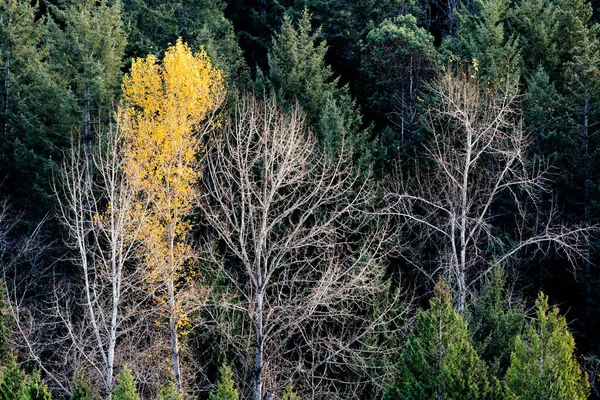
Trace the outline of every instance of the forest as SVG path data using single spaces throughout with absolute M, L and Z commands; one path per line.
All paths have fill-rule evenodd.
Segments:
M 600 1 L 577 0 L 0 0 L 0 400 L 102 399 L 125 400 L 491 399 L 600 399 L 600 89 Z

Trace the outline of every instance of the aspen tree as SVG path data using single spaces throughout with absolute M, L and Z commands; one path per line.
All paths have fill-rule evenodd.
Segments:
M 190 225 L 186 218 L 192 211 L 195 193 L 194 187 L 201 174 L 198 155 L 204 151 L 201 132 L 211 126 L 212 117 L 224 98 L 223 78 L 220 70 L 214 68 L 204 50 L 194 54 L 181 39 L 165 53 L 164 61 L 160 64 L 154 55 L 133 61 L 131 73 L 125 77 L 123 88 L 124 101 L 121 124 L 129 145 L 125 172 L 147 207 L 139 210 L 146 213 L 143 239 L 148 282 L 159 304 L 159 318 L 167 321 L 173 374 L 178 390 L 181 390 L 180 346 L 179 335 L 186 324 L 189 305 L 192 298 L 190 275 L 183 276 L 182 271 L 192 260 L 193 253 L 188 241 Z

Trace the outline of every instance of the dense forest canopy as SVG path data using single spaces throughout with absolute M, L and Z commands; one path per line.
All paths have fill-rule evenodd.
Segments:
M 5 399 L 289 399 L 600 399 L 600 289 L 599 248 L 600 12 L 596 3 L 583 0 L 257 0 L 0 0 L 0 335 L 0 398 Z

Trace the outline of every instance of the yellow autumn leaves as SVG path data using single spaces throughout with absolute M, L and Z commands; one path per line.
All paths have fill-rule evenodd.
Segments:
M 193 256 L 188 239 L 190 225 L 187 219 L 193 208 L 196 183 L 201 176 L 199 155 L 203 153 L 202 131 L 212 123 L 212 117 L 224 99 L 225 91 L 221 71 L 213 66 L 203 50 L 195 54 L 180 40 L 166 52 L 161 64 L 153 55 L 133 61 L 130 74 L 125 77 L 123 85 L 123 102 L 118 117 L 126 148 L 125 153 L 124 174 L 138 195 L 139 201 L 138 211 L 143 214 L 141 227 L 146 275 L 155 297 L 163 306 L 165 320 L 169 320 L 171 349 L 172 354 L 178 354 L 177 333 L 185 324 L 190 295 L 193 285 L 181 276 L 182 269 L 190 267 Z M 176 381 L 179 380 L 178 365 L 173 365 Z M 173 359 L 174 364 L 179 360 Z

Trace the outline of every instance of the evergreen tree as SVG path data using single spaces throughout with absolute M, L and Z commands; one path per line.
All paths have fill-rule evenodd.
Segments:
M 481 358 L 488 365 L 488 378 L 491 385 L 490 398 L 502 398 L 503 391 L 500 379 L 504 376 L 509 365 L 511 353 L 516 336 L 520 334 L 524 323 L 525 311 L 522 305 L 512 299 L 506 281 L 506 275 L 502 267 L 495 265 L 491 271 L 486 276 L 479 295 L 476 299 L 468 315 L 469 330 L 472 336 L 473 346 Z
M 403 150 L 410 145 L 419 125 L 419 105 L 424 84 L 431 80 L 436 74 L 437 56 L 433 36 L 423 28 L 417 26 L 417 19 L 410 14 L 385 21 L 368 33 L 363 50 L 362 71 L 370 97 L 368 103 L 378 128 L 383 130 L 382 145 L 388 157 L 395 155 L 398 149 Z
M 182 397 L 174 383 L 171 383 L 161 388 L 159 395 L 159 400 L 180 400 L 183 398 Z
M 183 0 L 179 1 L 161 0 L 131 0 L 124 3 L 124 19 L 128 25 L 128 44 L 126 50 L 128 58 L 144 57 L 148 54 L 160 56 L 179 38 L 190 45 L 191 49 L 198 50 L 202 45 L 211 59 L 225 74 L 233 82 L 240 84 L 245 84 L 248 77 L 243 56 L 235 35 L 232 24 L 224 15 L 226 4 L 224 0 Z
M 290 383 L 285 389 L 283 393 L 283 400 L 301 400 L 301 398 L 296 392 L 292 383 Z
M 81 110 L 72 123 L 79 128 L 87 146 L 92 144 L 92 122 L 106 122 L 110 116 L 110 107 L 117 94 L 122 78 L 121 66 L 126 41 L 121 19 L 121 3 L 117 1 L 113 3 L 108 0 L 64 0 L 59 7 L 51 7 L 55 18 L 50 21 L 48 39 L 51 43 L 50 52 L 53 67 L 65 87 L 69 88 L 73 98 L 77 101 Z
M 460 25 L 457 33 L 455 50 L 464 58 L 474 61 L 480 77 L 490 85 L 494 86 L 506 81 L 509 76 L 518 77 L 520 59 L 518 42 L 513 35 L 509 36 L 505 31 L 505 24 L 507 20 L 507 12 L 511 1 L 503 0 L 474 0 L 475 11 L 471 12 L 465 6 L 459 15 Z
M 75 375 L 72 385 L 71 391 L 70 400 L 90 400 L 94 398 L 91 385 L 85 374 L 84 370 L 79 370 Z
M 27 374 L 21 370 L 17 364 L 15 356 L 11 355 L 6 362 L 0 369 L 0 400 L 51 400 L 51 394 L 44 382 L 42 381 L 38 372 L 31 374 Z
M 51 176 L 56 167 L 55 161 L 60 159 L 60 148 L 66 143 L 62 121 L 67 120 L 68 98 L 47 67 L 47 48 L 44 44 L 46 36 L 46 26 L 44 18 L 35 18 L 41 13 L 38 6 L 22 0 L 1 0 L 0 5 L 0 67 L 3 73 L 0 83 L 2 90 L 0 122 L 0 128 L 3 138 L 0 142 L 0 188 L 4 195 L 10 195 L 12 202 L 19 210 L 27 212 L 23 222 L 35 224 L 50 210 L 53 198 L 50 186 Z
M 120 372 L 116 380 L 111 396 L 111 400 L 140 400 L 140 396 L 137 392 L 136 386 L 131 371 L 125 366 Z
M 223 364 L 220 370 L 220 375 L 219 379 L 217 383 L 217 389 L 216 393 L 212 393 L 208 396 L 210 400 L 238 400 L 238 393 L 235 387 L 235 383 L 233 379 L 233 374 L 231 369 L 227 364 Z
M 434 296 L 430 302 L 430 309 L 426 311 L 419 310 L 414 330 L 410 335 L 401 356 L 397 381 L 387 391 L 384 397 L 386 400 L 448 398 L 475 399 L 485 398 L 488 390 L 487 368 L 473 347 L 465 319 L 452 305 L 450 295 L 442 282 L 436 287 Z
M 575 342 L 568 330 L 566 320 L 555 306 L 550 309 L 547 296 L 540 292 L 536 304 L 536 318 L 527 325 L 523 334 L 516 338 L 509 369 L 506 374 L 505 382 L 508 399 L 562 399 L 566 400 L 587 399 L 589 395 L 590 389 L 586 374 L 581 370 L 574 357 Z
M 366 133 L 360 130 L 362 118 L 355 102 L 351 99 L 347 86 L 338 89 L 339 78 L 333 78 L 332 70 L 325 62 L 327 47 L 325 42 L 316 43 L 320 30 L 313 31 L 309 14 L 306 8 L 295 28 L 291 19 L 287 14 L 283 21 L 281 31 L 273 40 L 273 45 L 268 57 L 269 63 L 269 81 L 281 102 L 291 107 L 296 101 L 302 106 L 308 115 L 310 124 L 324 146 L 334 151 L 339 150 L 340 142 L 344 137 L 347 147 L 352 148 L 358 157 L 368 157 Z

